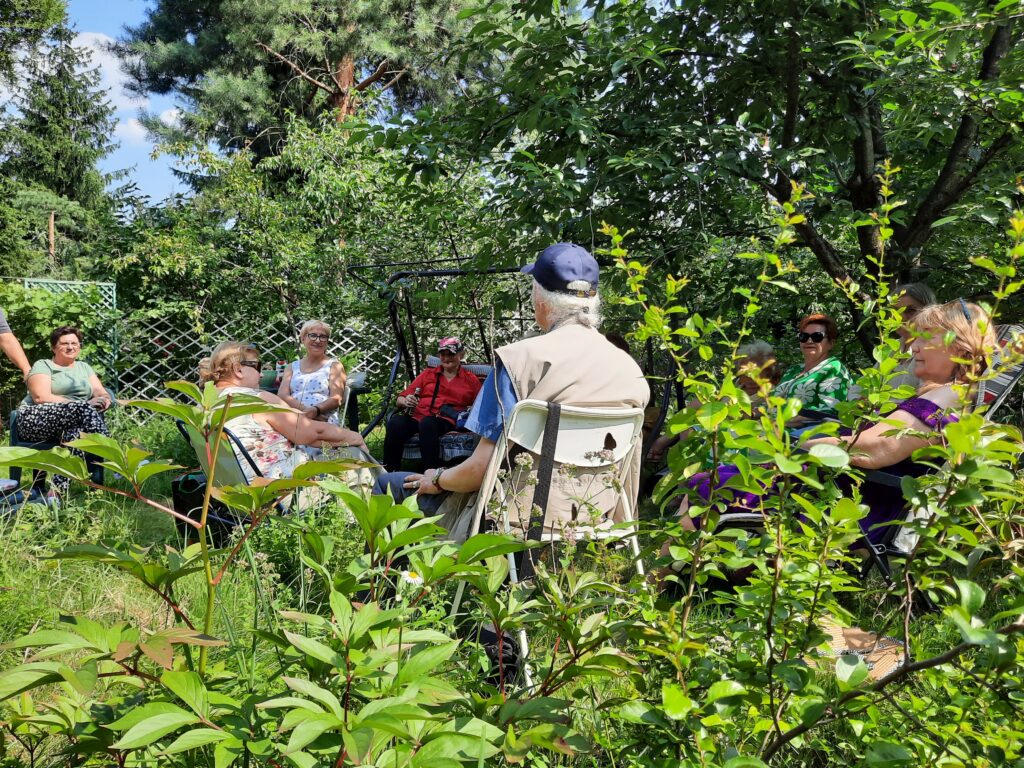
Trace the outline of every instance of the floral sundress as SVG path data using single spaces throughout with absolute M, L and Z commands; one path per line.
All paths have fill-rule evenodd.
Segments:
M 802 401 L 805 409 L 809 409 L 827 416 L 836 416 L 836 403 L 848 400 L 849 391 L 854 382 L 843 364 L 836 357 L 828 357 L 810 370 L 804 373 L 802 364 L 792 365 L 785 373 L 772 394 L 784 398 L 795 398 Z

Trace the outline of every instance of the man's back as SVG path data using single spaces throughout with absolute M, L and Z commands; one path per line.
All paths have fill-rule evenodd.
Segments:
M 649 387 L 640 368 L 630 356 L 610 343 L 596 330 L 572 323 L 498 349 L 496 353 L 508 374 L 518 399 L 532 399 L 574 406 L 608 408 L 645 407 L 649 398 Z M 557 532 L 566 527 L 590 527 L 621 520 L 623 513 L 613 479 L 608 471 L 561 467 L 553 474 L 546 516 L 546 529 Z M 511 526 L 525 531 L 528 526 L 535 482 L 527 476 L 537 474 L 539 457 L 534 456 L 531 468 L 519 462 L 513 472 L 512 484 L 520 491 L 509 512 Z M 624 478 L 624 486 L 628 496 L 635 501 L 639 486 L 640 450 L 635 450 Z M 604 446 L 595 444 L 594 451 L 600 451 Z

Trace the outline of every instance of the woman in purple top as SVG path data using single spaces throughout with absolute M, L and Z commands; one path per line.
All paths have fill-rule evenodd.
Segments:
M 961 402 L 952 385 L 970 381 L 984 370 L 987 356 L 995 349 L 996 343 L 990 320 L 982 307 L 958 300 L 946 304 L 929 306 L 921 310 L 914 322 L 916 337 L 911 346 L 915 376 L 923 382 L 916 395 L 903 401 L 885 419 L 858 433 L 809 440 L 806 446 L 822 443 L 843 446 L 849 450 L 851 465 L 868 470 L 883 469 L 898 476 L 923 474 L 929 468 L 911 459 L 914 452 L 941 439 L 941 429 L 958 419 L 952 411 Z M 898 518 L 905 511 L 905 501 L 897 489 L 865 484 L 861 489 L 863 501 L 870 511 L 859 523 L 870 541 L 878 540 L 884 529 L 877 526 Z M 732 511 L 759 510 L 761 499 L 757 494 L 736 491 L 730 506 Z M 711 498 L 710 473 L 703 473 L 689 482 L 703 499 Z M 735 466 L 723 466 L 718 469 L 716 487 L 721 489 L 739 472 Z M 699 522 L 690 515 L 685 497 L 679 511 L 683 528 L 694 529 Z

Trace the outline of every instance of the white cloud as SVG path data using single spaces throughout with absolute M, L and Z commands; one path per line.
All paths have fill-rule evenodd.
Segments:
M 163 111 L 159 115 L 159 120 L 165 125 L 169 127 L 176 127 L 180 126 L 180 121 L 181 111 L 177 108 L 170 108 Z
M 92 55 L 92 65 L 100 70 L 100 86 L 109 92 L 108 98 L 116 111 L 136 110 L 147 106 L 149 100 L 126 93 L 125 86 L 127 79 L 121 69 L 121 62 L 107 47 L 116 41 L 108 35 L 98 32 L 80 32 L 74 39 L 75 46 L 89 49 Z
M 129 118 L 127 119 L 121 119 L 114 130 L 114 134 L 127 145 L 144 145 L 148 143 L 147 132 L 145 128 L 137 118 Z

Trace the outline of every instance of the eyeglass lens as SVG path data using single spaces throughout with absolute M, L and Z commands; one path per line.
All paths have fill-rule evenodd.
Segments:
M 308 333 L 307 338 L 313 341 L 329 341 L 329 335 L 325 334 L 312 333 Z
M 240 362 L 241 366 L 255 369 L 258 373 L 262 371 L 262 361 L 256 360 L 257 361 L 249 360 L 244 360 Z
M 802 343 L 809 341 L 817 343 L 821 342 L 825 337 L 825 333 L 818 331 L 810 333 L 804 332 L 800 332 L 797 334 L 798 340 Z

